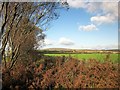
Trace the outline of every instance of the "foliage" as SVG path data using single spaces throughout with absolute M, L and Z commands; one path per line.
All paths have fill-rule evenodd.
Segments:
M 36 43 L 38 40 L 42 41 L 38 43 L 41 44 L 45 36 L 42 32 L 43 30 L 47 30 L 45 29 L 49 27 L 47 27 L 51 21 L 58 18 L 59 16 L 58 12 L 56 10 L 62 7 L 62 5 L 58 2 L 37 2 L 1 2 L 0 5 L 0 19 L 2 19 L 1 25 L 0 36 L 0 40 L 2 36 L 2 40 L 1 39 L 0 43 L 2 42 L 2 47 L 0 50 L 0 54 L 2 54 L 2 59 L 4 62 L 5 69 L 6 68 L 8 68 L 8 70 L 12 69 L 12 68 L 15 64 L 17 60 L 21 60 L 19 58 L 24 55 L 24 58 L 29 57 L 26 55 L 30 53 L 28 52 L 31 51 L 34 49 Z M 6 64 L 6 57 L 9 55 L 11 63 L 8 67 Z M 37 41 L 36 39 L 35 37 L 37 37 Z M 8 55 L 5 54 L 7 53 Z M 21 59 L 23 59 L 22 57 Z
M 25 65 L 19 62 L 14 69 L 10 72 L 10 76 L 5 73 L 5 69 L 3 67 L 3 88 L 9 88 L 13 89 L 17 88 L 22 89 L 35 89 L 46 88 L 50 89 L 57 88 L 79 88 L 118 88 L 119 86 L 119 79 L 118 81 L 119 76 L 118 69 L 118 65 L 117 63 L 113 63 L 109 61 L 103 62 L 105 63 L 100 63 L 100 62 L 94 59 L 90 59 L 86 61 L 81 60 L 81 61 L 71 57 L 47 57 L 49 56 L 43 58 L 45 59 L 41 62 L 38 61 L 34 62 L 29 62 L 27 67 L 23 66 Z

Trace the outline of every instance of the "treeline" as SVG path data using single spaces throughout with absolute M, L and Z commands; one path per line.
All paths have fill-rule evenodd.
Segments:
M 91 54 L 95 53 L 108 54 L 119 54 L 120 52 L 116 50 L 68 50 L 70 51 L 62 50 L 52 50 L 54 51 L 50 50 L 39 50 L 41 51 L 37 50 L 41 53 L 46 54 Z
M 67 7 L 67 3 L 62 2 L 0 2 L 0 44 L 2 44 L 2 46 L 0 49 L 0 61 L 2 57 L 2 60 L 0 64 L 1 68 L 0 74 L 1 72 L 3 77 L 2 79 L 3 83 L 2 83 L 4 88 L 5 83 L 8 83 L 6 82 L 4 83 L 5 80 L 10 81 L 13 79 L 8 79 L 13 77 L 15 78 L 18 74 L 14 77 L 15 76 L 11 73 L 14 69 L 15 70 L 17 64 L 21 64 L 21 67 L 18 68 L 20 69 L 16 72 L 19 72 L 21 68 L 24 69 L 25 69 L 24 67 L 28 67 L 30 65 L 28 64 L 32 64 L 35 60 L 40 59 L 41 53 L 36 52 L 35 50 L 43 45 L 44 39 L 46 35 L 42 32 L 47 30 L 51 21 L 58 19 L 59 15 L 59 9 L 62 9 Z M 23 74 L 25 74 L 26 73 L 20 72 Z M 6 77 L 8 78 L 3 78 Z M 31 63 L 29 63 L 30 61 Z M 22 75 L 24 76 L 26 75 Z M 1 82 L 1 78 L 0 80 Z M 27 74 L 27 71 L 26 72 Z M 14 83 L 14 80 L 13 81 Z M 19 83 L 19 80 L 18 81 Z
M 46 35 L 42 32 L 45 31 L 47 29 L 51 21 L 57 19 L 59 16 L 58 9 L 62 9 L 65 3 L 55 2 L 1 2 L 0 5 L 0 43 L 2 43 L 2 47 L 0 49 L 0 53 L 2 56 L 2 62 L 4 67 L 9 70 L 12 69 L 16 62 L 19 61 L 23 62 L 26 61 L 31 60 L 31 58 L 29 58 L 34 51 L 35 50 L 39 47 L 43 45 L 44 39 Z M 7 64 L 7 60 L 9 59 L 9 64 Z

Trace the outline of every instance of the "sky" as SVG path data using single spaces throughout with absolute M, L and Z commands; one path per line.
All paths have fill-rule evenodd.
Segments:
M 67 10 L 61 10 L 59 11 L 60 15 L 60 17 L 56 20 L 53 21 L 50 26 L 49 30 L 45 31 L 46 37 L 44 41 L 44 46 L 42 47 L 43 49 L 50 48 L 61 48 L 80 49 L 117 49 L 118 47 L 118 33 L 120 32 L 120 28 L 118 31 L 118 3 L 116 2 L 82 2 L 78 0 L 74 1 L 75 0 L 67 0 L 68 3 L 70 8 L 69 8 L 68 12 Z

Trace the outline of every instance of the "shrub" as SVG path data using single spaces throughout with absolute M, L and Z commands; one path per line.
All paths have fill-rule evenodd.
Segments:
M 44 60 L 45 61 L 41 63 L 36 61 L 37 62 L 28 62 L 30 63 L 26 66 L 23 64 L 19 62 L 16 66 L 10 73 L 10 75 L 6 73 L 3 72 L 3 88 L 7 87 L 10 88 L 28 89 L 32 88 L 36 89 L 45 88 L 51 89 L 56 88 L 119 88 L 119 83 L 118 76 L 119 78 L 118 69 L 118 64 L 112 63 L 109 61 L 107 61 L 103 63 L 101 63 L 94 59 L 90 59 L 86 61 L 80 60 L 75 59 L 70 57 L 71 58 L 61 57 L 45 57 Z

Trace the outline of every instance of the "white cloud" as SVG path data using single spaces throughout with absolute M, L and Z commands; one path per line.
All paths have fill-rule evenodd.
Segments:
M 54 41 L 53 41 L 49 39 L 45 39 L 44 42 L 45 45 L 53 45 Z
M 89 1 L 89 2 L 82 0 L 67 0 L 68 3 L 70 7 L 77 8 L 82 8 L 88 10 L 86 11 L 93 13 L 102 11 L 100 12 L 105 14 L 110 13 L 115 15 L 118 15 L 118 2 L 102 2 L 104 1 L 100 2 L 94 2 L 90 1 L 92 2 Z
M 87 26 L 82 25 L 84 26 L 79 26 L 79 30 L 88 31 L 98 30 L 96 26 L 93 24 L 89 24 L 91 25 L 85 25 Z
M 97 24 L 111 23 L 112 23 L 118 20 L 118 3 L 114 2 L 103 2 L 99 5 L 95 7 L 99 7 L 95 10 L 99 10 L 102 12 L 98 13 L 99 15 L 91 17 L 91 21 Z
M 84 8 L 85 6 L 85 4 L 83 0 L 67 0 L 67 1 L 69 5 L 70 6 L 74 8 Z
M 90 2 L 85 4 L 85 8 L 83 8 L 87 10 L 87 12 L 93 13 L 97 13 L 101 11 L 100 7 L 101 7 L 102 2 Z
M 117 21 L 118 19 L 118 2 L 92 2 L 93 1 L 95 0 L 91 0 L 91 2 L 87 2 L 86 2 L 82 0 L 67 0 L 67 1 L 69 5 L 70 6 L 74 8 L 80 8 L 87 9 L 85 10 L 92 14 L 97 14 L 97 16 L 91 17 L 91 21 L 92 21 L 97 24 L 107 23 L 111 23 Z
M 118 49 L 118 44 L 114 44 L 106 45 L 100 45 L 102 44 L 98 45 L 85 45 L 81 44 L 83 45 L 74 45 L 69 48 L 74 49 L 89 49 L 98 50 L 107 49 L 105 50 L 110 49 Z M 119 47 L 120 49 L 120 44 Z
M 101 24 L 108 23 L 113 23 L 115 19 L 116 18 L 110 15 L 105 15 L 107 16 L 95 16 L 91 17 L 91 22 L 92 22 L 99 25 Z
M 67 38 L 63 37 L 61 38 L 60 38 L 58 43 L 62 45 L 73 45 L 75 43 L 73 41 Z
M 102 9 L 104 14 L 108 14 L 108 13 L 115 17 L 119 16 L 118 15 L 118 3 L 116 2 L 104 2 L 103 4 L 102 2 L 101 9 Z
M 113 44 L 109 45 L 99 45 L 93 48 L 96 49 L 118 49 L 118 45 L 116 44 Z
M 86 45 L 88 46 L 84 45 L 83 45 L 81 49 L 89 49 L 98 50 L 107 49 L 105 50 L 110 49 L 118 49 L 118 44 L 111 44 L 109 45 L 98 45 L 92 46 L 88 45 L 90 46 Z

